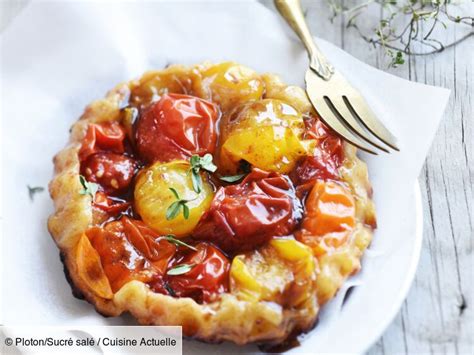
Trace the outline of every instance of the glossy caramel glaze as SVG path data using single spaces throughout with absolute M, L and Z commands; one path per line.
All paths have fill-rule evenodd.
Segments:
M 366 167 L 355 155 L 355 149 L 345 144 L 319 120 L 301 89 L 283 84 L 276 76 L 258 74 L 246 67 L 229 62 L 213 65 L 205 64 L 192 67 L 172 66 L 165 70 L 146 73 L 143 77 L 116 89 L 117 99 L 92 104 L 72 131 L 79 171 L 89 182 L 98 184 L 98 191 L 90 205 L 90 217 L 81 197 L 82 214 L 91 221 L 77 242 L 68 239 L 69 234 L 56 232 L 62 215 L 59 211 L 50 219 L 50 229 L 61 248 L 75 250 L 65 261 L 76 285 L 81 285 L 87 299 L 110 315 L 129 309 L 142 323 L 165 324 L 182 324 L 185 334 L 212 341 L 228 339 L 240 343 L 252 341 L 281 342 L 290 332 L 308 330 L 314 324 L 319 306 L 329 300 L 348 276 L 358 271 L 362 252 L 370 242 L 375 219 Z M 197 192 L 190 161 L 192 156 L 211 154 L 217 171 L 199 170 L 200 188 Z M 177 200 L 176 194 L 187 203 L 187 216 L 182 208 L 176 216 L 168 218 L 169 207 Z M 67 207 L 67 202 L 59 202 L 59 174 L 51 188 L 53 199 Z M 226 308 L 250 321 L 248 325 L 225 315 Z M 170 311 L 174 308 L 171 298 L 182 304 L 182 312 L 173 314 L 163 308 L 166 302 Z M 150 303 L 161 302 L 160 310 L 138 303 L 146 295 Z M 70 162 L 58 157 L 57 171 L 68 169 Z M 212 307 L 214 316 L 208 319 L 204 307 Z

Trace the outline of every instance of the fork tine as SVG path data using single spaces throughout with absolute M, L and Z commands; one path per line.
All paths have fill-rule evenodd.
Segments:
M 326 103 L 330 108 L 336 116 L 337 116 L 351 129 L 359 136 L 366 141 L 377 148 L 387 153 L 391 153 L 386 148 L 379 144 L 375 142 L 371 139 L 369 134 L 364 130 L 354 117 L 352 113 L 348 109 L 345 103 L 341 97 L 331 97 L 323 96 Z
M 357 147 L 371 154 L 377 155 L 379 154 L 371 149 L 373 148 L 363 141 L 358 138 L 341 123 L 337 116 L 335 116 L 329 107 L 324 101 L 320 101 L 316 99 L 309 97 L 311 102 L 321 118 L 323 122 L 346 140 Z
M 399 149 L 396 144 L 396 139 L 389 131 L 376 117 L 365 101 L 361 96 L 351 97 L 352 102 L 346 97 L 348 96 L 343 96 L 343 99 L 348 108 L 351 112 L 364 126 L 370 132 L 381 141 L 393 149 L 399 152 Z M 356 112 L 355 106 L 358 110 Z

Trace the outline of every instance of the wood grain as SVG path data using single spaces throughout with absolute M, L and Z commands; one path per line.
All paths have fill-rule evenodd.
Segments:
M 373 66 L 410 80 L 450 88 L 452 93 L 445 115 L 419 178 L 423 196 L 424 222 L 424 237 L 422 253 L 414 283 L 401 311 L 379 341 L 370 350 L 368 354 L 474 354 L 474 316 L 473 213 L 474 190 L 473 155 L 473 65 L 474 41 L 473 37 L 459 45 L 436 55 L 410 58 L 406 64 L 396 69 L 388 69 L 382 51 L 368 44 L 357 35 L 354 30 L 345 28 L 343 19 L 336 19 L 334 23 L 329 22 L 329 10 L 324 0 L 302 0 L 304 10 L 313 33 L 339 46 L 356 57 Z M 24 0 L 0 1 L 0 31 L 4 29 L 28 1 Z M 448 29 L 441 35 L 453 41 L 463 35 L 461 29 Z M 368 31 L 382 14 L 378 11 L 372 12 L 366 24 Z M 271 0 L 260 0 L 264 5 L 274 10 Z
M 406 64 L 395 69 L 389 69 L 382 51 L 365 42 L 355 31 L 344 26 L 344 19 L 340 18 L 331 23 L 329 10 L 324 0 L 301 0 L 312 33 L 337 45 L 366 63 L 406 79 L 432 85 L 441 86 L 452 90 L 448 107 L 431 149 L 419 178 L 423 196 L 424 226 L 424 236 L 422 253 L 415 280 L 401 311 L 379 341 L 370 349 L 369 354 L 474 354 L 473 259 L 473 162 L 473 109 L 472 105 L 473 91 L 473 37 L 462 43 L 439 54 L 421 57 L 410 57 Z M 382 14 L 377 8 L 370 12 L 363 30 L 370 31 Z M 465 32 L 450 28 L 438 35 L 452 41 L 461 37 Z M 264 5 L 274 9 L 270 1 L 262 1 Z M 357 2 L 346 0 L 348 6 Z

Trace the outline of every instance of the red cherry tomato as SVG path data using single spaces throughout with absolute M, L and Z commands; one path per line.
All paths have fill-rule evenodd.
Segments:
M 129 186 L 131 182 L 138 164 L 132 159 L 124 155 L 108 152 L 100 152 L 89 156 L 81 165 L 81 174 L 85 177 L 87 181 L 97 183 L 101 185 L 105 192 L 110 193 L 114 193 L 121 192 Z
M 136 136 L 136 143 L 139 155 L 148 163 L 159 161 L 164 162 L 180 159 L 186 159 L 194 154 L 203 155 L 214 151 L 217 139 L 216 130 L 216 123 L 219 113 L 216 105 L 196 97 L 179 94 L 166 94 L 157 102 L 153 104 L 144 111 L 137 123 Z
M 196 238 L 213 242 L 226 252 L 233 253 L 250 250 L 264 243 L 274 236 L 286 235 L 292 232 L 301 216 L 301 203 L 295 196 L 295 192 L 290 181 L 277 173 L 270 173 L 254 168 L 242 183 L 220 188 L 216 194 L 210 208 L 202 218 L 193 234 Z
M 338 170 L 341 165 L 343 158 L 343 151 L 342 140 L 319 119 L 315 118 L 306 121 L 306 134 L 307 138 L 312 138 L 318 141 L 318 148 L 312 156 L 308 156 L 302 159 L 294 170 L 290 175 L 293 181 L 298 185 L 316 181 L 316 179 L 338 179 L 339 175 Z
M 162 274 L 166 271 L 168 263 L 174 255 L 177 249 L 175 245 L 164 239 L 158 237 L 156 233 L 142 221 L 134 220 L 125 216 L 120 219 L 123 225 L 125 233 L 129 242 L 132 243 L 135 248 L 140 251 L 143 256 Z
M 126 283 L 132 280 L 138 280 L 146 283 L 150 283 L 162 278 L 169 262 L 176 252 L 176 246 L 165 240 L 160 238 L 149 228 L 140 221 L 134 220 L 123 216 L 120 220 L 107 223 L 104 227 L 94 227 L 90 229 L 86 233 L 92 244 L 99 254 L 104 271 L 111 285 L 113 293 L 117 291 Z
M 130 207 L 131 203 L 129 202 L 125 202 L 122 200 L 117 200 L 108 196 L 104 193 L 99 191 L 96 194 L 93 202 L 94 206 L 106 212 L 110 215 L 113 216 L 125 211 Z
M 189 253 L 182 258 L 175 261 L 173 267 L 185 264 L 193 266 L 189 271 L 181 275 L 172 276 L 168 275 L 166 281 L 171 291 L 178 297 L 191 297 L 200 302 L 209 302 L 216 299 L 218 294 L 228 291 L 229 275 L 230 264 L 229 260 L 220 250 L 208 243 L 200 243 L 196 246 L 197 251 Z
M 89 124 L 86 134 L 83 140 L 81 148 L 79 152 L 79 157 L 81 161 L 85 160 L 88 156 L 100 151 L 109 151 L 117 153 L 124 153 L 124 147 L 125 131 L 117 121 L 112 121 L 110 122 L 105 122 L 98 124 Z

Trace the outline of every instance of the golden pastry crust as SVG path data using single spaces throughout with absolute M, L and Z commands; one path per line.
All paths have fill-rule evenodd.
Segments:
M 356 201 L 356 227 L 347 242 L 324 256 L 307 258 L 304 265 L 284 255 L 277 245 L 270 244 L 239 258 L 255 258 L 291 270 L 284 290 L 272 290 L 270 285 L 265 290 L 269 296 L 265 298 L 241 293 L 237 287 L 231 287 L 230 293 L 223 293 L 217 301 L 204 304 L 199 304 L 191 298 L 175 298 L 154 292 L 145 284 L 136 280 L 128 282 L 114 294 L 110 289 L 99 259 L 85 235 L 87 229 L 99 223 L 101 216 L 92 206 L 91 196 L 80 194 L 80 164 L 78 153 L 89 123 L 119 120 L 121 108 L 133 92 L 143 89 L 145 83 L 164 77 L 180 77 L 184 74 L 190 77 L 210 64 L 205 64 L 194 67 L 172 66 L 164 71 L 146 73 L 141 79 L 119 85 L 109 92 L 104 99 L 96 101 L 89 105 L 79 120 L 73 125 L 68 146 L 54 157 L 54 176 L 49 186 L 50 194 L 54 202 L 55 212 L 49 217 L 48 226 L 49 230 L 64 257 L 64 263 L 74 287 L 103 315 L 116 316 L 128 311 L 142 324 L 165 325 L 182 325 L 184 335 L 211 342 L 232 341 L 238 344 L 253 342 L 279 343 L 284 340 L 294 331 L 305 331 L 311 329 L 315 323 L 320 306 L 332 298 L 345 280 L 360 269 L 360 260 L 364 251 L 370 243 L 375 216 L 366 164 L 356 157 L 356 149 L 348 144 L 344 144 L 345 158 L 340 169 L 342 180 L 350 189 Z M 258 77 L 265 87 L 264 98 L 274 98 L 288 103 L 301 112 L 313 112 L 304 90 L 298 87 L 284 85 L 276 75 L 265 74 Z M 289 302 L 276 301 L 295 286 L 298 281 L 300 289 L 300 299 Z M 300 243 L 298 253 L 308 253 L 309 248 Z M 191 87 L 195 81 L 178 84 Z M 102 285 L 100 292 L 94 287 L 96 283 Z M 83 255 L 89 255 L 86 262 Z

